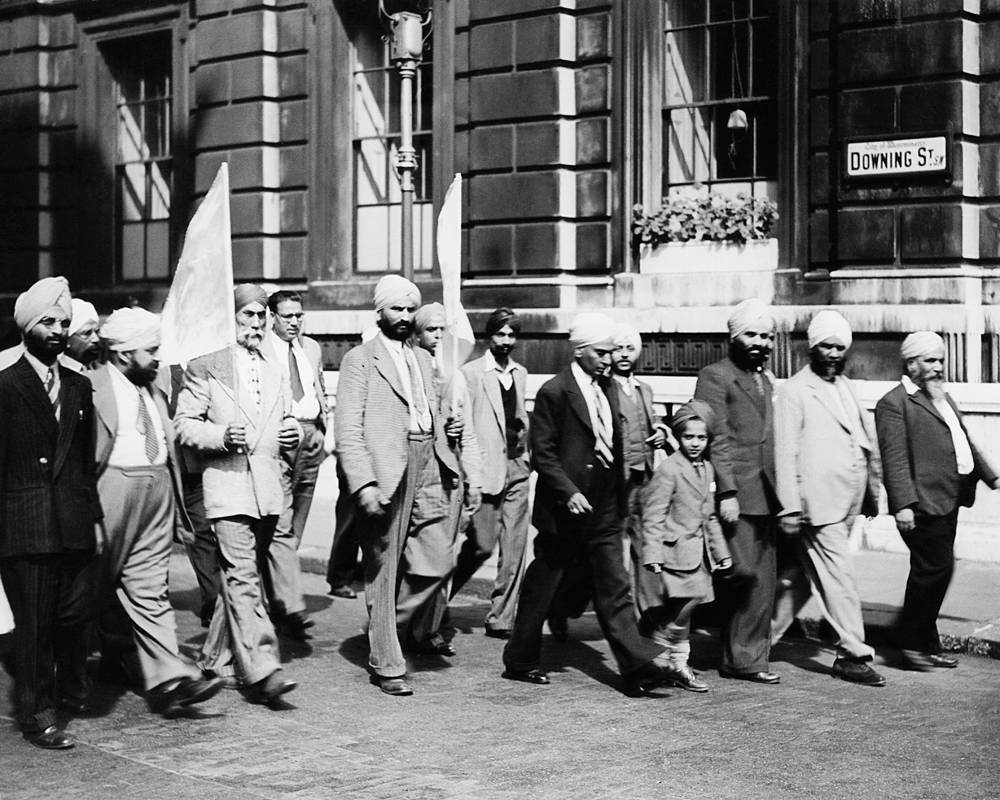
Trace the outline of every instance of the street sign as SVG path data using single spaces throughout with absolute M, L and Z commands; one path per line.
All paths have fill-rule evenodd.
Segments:
M 933 176 L 946 174 L 948 170 L 948 137 L 943 135 L 915 138 L 896 138 L 851 142 L 845 144 L 845 176 L 849 179 Z

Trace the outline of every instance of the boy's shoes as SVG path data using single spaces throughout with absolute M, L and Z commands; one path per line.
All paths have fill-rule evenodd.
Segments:
M 692 692 L 701 693 L 707 692 L 709 688 L 707 684 L 699 679 L 688 665 L 681 668 L 677 668 L 675 673 L 670 679 L 672 685 Z
M 838 657 L 835 661 L 831 670 L 832 676 L 840 678 L 846 681 L 872 687 L 884 686 L 886 682 L 884 677 L 878 673 L 867 663 L 863 661 L 856 661 Z

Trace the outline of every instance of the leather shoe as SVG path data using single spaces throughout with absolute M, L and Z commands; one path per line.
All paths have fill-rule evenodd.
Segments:
M 831 675 L 847 681 L 867 686 L 884 686 L 886 682 L 884 677 L 863 661 L 855 661 L 843 658 L 836 658 L 831 671 Z
M 487 637 L 505 640 L 509 640 L 511 636 L 511 631 L 506 629 L 494 629 L 486 628 L 484 632 Z
M 646 663 L 638 669 L 623 675 L 625 687 L 625 694 L 632 697 L 654 696 L 655 690 L 674 684 L 680 677 L 676 669 L 668 663 L 662 663 L 658 661 Z
M 315 621 L 304 611 L 297 611 L 282 617 L 278 626 L 283 633 L 292 638 L 300 640 L 304 640 L 309 638 L 307 631 L 315 625 Z
M 62 695 L 57 698 L 57 706 L 61 709 L 68 712 L 76 714 L 86 714 L 92 711 L 92 706 L 88 703 L 86 699 L 75 698 L 68 695 Z
M 26 732 L 22 735 L 29 743 L 41 749 L 50 750 L 57 750 L 70 749 L 76 745 L 76 741 L 70 736 L 66 734 L 56 726 L 52 725 L 47 728 L 43 731 L 38 733 L 30 733 Z
M 448 657 L 455 656 L 457 652 L 453 646 L 439 637 L 430 641 L 417 644 L 416 643 L 407 648 L 412 653 L 422 655 L 434 655 Z
M 329 592 L 330 596 L 346 599 L 355 599 L 358 597 L 358 593 L 349 586 L 332 587 Z
M 942 654 L 928 654 L 928 659 L 934 667 L 943 668 L 956 668 L 960 662 L 956 658 Z
M 929 655 L 915 650 L 901 649 L 901 661 L 904 668 L 914 671 L 925 672 L 932 671 L 934 665 Z
M 551 682 L 547 674 L 537 669 L 521 670 L 506 669 L 502 674 L 503 678 L 514 681 L 523 682 L 536 685 L 547 685 Z
M 264 705 L 269 705 L 275 701 L 282 695 L 294 690 L 298 685 L 296 681 L 281 678 L 281 670 L 277 670 L 266 678 L 250 686 L 246 692 L 247 700 L 252 703 Z
M 147 695 L 147 704 L 154 713 L 167 714 L 175 712 L 181 707 L 192 705 L 205 701 L 216 695 L 224 687 L 224 680 L 220 678 L 198 679 L 185 676 L 168 688 L 163 685 L 153 688 Z
M 767 671 L 745 673 L 741 672 L 730 672 L 720 669 L 719 672 L 720 677 L 728 679 L 740 680 L 769 685 L 774 685 L 780 683 L 780 675 Z
M 668 678 L 670 685 L 696 693 L 704 693 L 708 692 L 709 688 L 708 684 L 698 678 L 689 666 L 684 666 L 676 670 L 674 675 Z
M 370 679 L 373 684 L 379 686 L 382 692 L 392 696 L 409 696 L 413 694 L 413 690 L 403 677 L 385 677 L 376 675 L 372 675 Z

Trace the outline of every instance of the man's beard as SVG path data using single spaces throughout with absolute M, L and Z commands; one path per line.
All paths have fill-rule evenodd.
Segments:
M 945 383 L 943 378 L 930 378 L 921 382 L 921 387 L 932 400 L 939 400 L 945 398 Z
M 829 379 L 842 375 L 845 365 L 845 360 L 843 359 L 832 361 L 816 355 L 811 355 L 811 365 L 814 372 L 822 378 Z
M 380 318 L 378 325 L 383 334 L 389 338 L 398 341 L 406 341 L 410 336 L 413 330 L 413 326 L 411 321 L 400 321 L 392 325 L 385 320 Z
M 758 368 L 763 366 L 767 361 L 770 354 L 770 348 L 746 348 L 735 340 L 730 343 L 730 357 L 738 366 L 744 369 L 749 368 Z
M 151 386 L 158 374 L 158 365 L 144 368 L 140 367 L 133 362 L 127 368 L 125 374 L 128 379 L 135 385 L 145 387 Z

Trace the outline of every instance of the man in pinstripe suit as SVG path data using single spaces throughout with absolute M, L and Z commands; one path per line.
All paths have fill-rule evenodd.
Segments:
M 417 286 L 396 275 L 383 276 L 376 287 L 374 301 L 381 333 L 348 353 L 341 364 L 334 424 L 341 470 L 358 509 L 357 527 L 363 555 L 366 601 L 370 617 L 369 634 L 372 681 L 389 695 L 401 696 L 413 694 L 405 679 L 406 666 L 396 629 L 397 571 L 407 536 L 418 527 L 423 492 L 440 491 L 441 481 L 458 481 L 459 468 L 441 423 L 430 355 L 405 343 L 412 330 L 413 316 L 421 301 Z
M 85 672 L 92 610 L 90 582 L 95 543 L 95 523 L 103 517 L 96 487 L 94 428 L 92 393 L 88 379 L 56 363 L 65 348 L 70 318 L 70 293 L 65 278 L 46 278 L 36 283 L 16 301 L 14 318 L 24 338 L 25 352 L 16 363 L 0 374 L 0 545 L 0 576 L 8 596 L 15 620 L 13 664 L 15 715 L 26 740 L 43 749 L 68 749 L 76 742 L 57 725 L 56 706 L 80 713 L 88 710 L 86 700 L 90 685 Z

